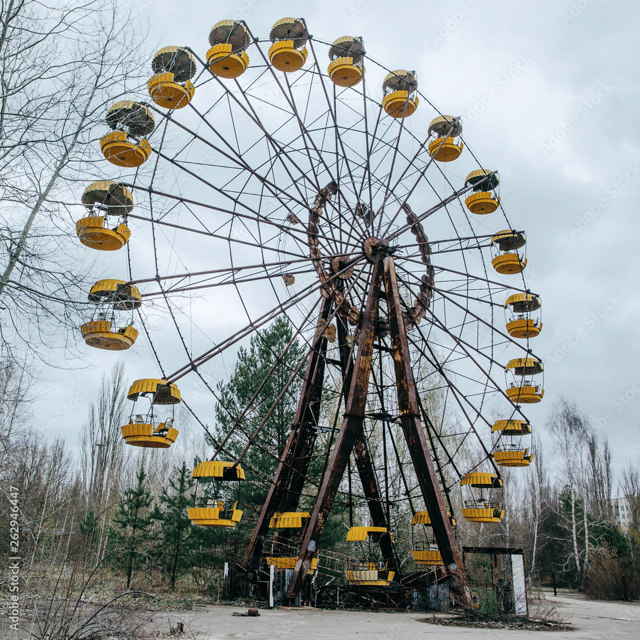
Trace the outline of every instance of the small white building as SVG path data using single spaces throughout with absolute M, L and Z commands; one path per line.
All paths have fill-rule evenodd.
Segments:
M 632 515 L 629 500 L 625 497 L 612 499 L 612 507 L 615 520 L 621 529 L 626 530 L 632 523 Z

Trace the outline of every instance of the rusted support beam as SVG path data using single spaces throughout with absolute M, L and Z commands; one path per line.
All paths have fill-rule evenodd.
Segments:
M 400 422 L 425 503 L 429 514 L 436 539 L 445 567 L 451 578 L 451 586 L 463 605 L 472 607 L 471 597 L 461 556 L 448 515 L 446 504 L 439 486 L 437 476 L 420 419 L 416 388 L 412 372 L 403 314 L 393 259 L 388 255 L 384 260 L 384 275 L 390 331 L 397 388 Z
M 295 418 L 274 479 L 243 559 L 242 566 L 247 568 L 259 560 L 268 529 L 271 516 L 274 512 L 294 510 L 297 506 L 308 469 L 316 437 L 321 401 L 327 343 L 327 338 L 323 334 L 323 328 L 330 313 L 332 302 L 331 298 L 324 298 L 319 316 L 318 329 L 315 336 L 316 346 L 309 358 Z
M 382 503 L 381 490 L 373 466 L 364 429 L 362 429 L 354 444 L 354 454 L 358 472 L 369 509 L 373 526 L 389 528 L 388 518 Z M 341 367 L 345 382 L 343 386 L 345 397 L 345 407 L 348 400 L 348 392 L 350 388 L 353 369 L 353 359 L 346 339 L 348 332 L 345 319 L 337 315 L 337 328 Z M 399 561 L 391 535 L 381 537 L 380 542 L 381 551 L 389 569 L 395 571 L 399 581 L 401 577 Z
M 324 475 L 302 543 L 300 551 L 286 595 L 287 599 L 295 598 L 299 593 L 313 558 L 317 552 L 317 546 L 356 440 L 362 430 L 372 363 L 375 322 L 378 311 L 383 268 L 382 254 L 378 254 L 374 261 L 372 277 L 362 324 L 358 349 L 343 421 L 333 449 L 327 471 Z

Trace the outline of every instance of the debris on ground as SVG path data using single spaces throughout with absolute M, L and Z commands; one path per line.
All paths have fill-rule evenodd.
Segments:
M 548 631 L 571 631 L 575 628 L 565 623 L 532 619 L 525 617 L 509 617 L 487 616 L 467 613 L 462 615 L 430 617 L 417 619 L 420 622 L 445 626 L 483 628 L 513 630 Z
M 233 612 L 232 614 L 233 616 L 250 617 L 257 617 L 261 615 L 257 609 L 248 609 L 246 613 L 240 612 Z

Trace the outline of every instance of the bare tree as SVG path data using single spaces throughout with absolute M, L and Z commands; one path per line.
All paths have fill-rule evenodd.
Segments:
M 138 86 L 149 56 L 144 47 L 145 38 L 134 28 L 135 20 L 127 9 L 116 0 L 88 0 L 78 3 L 44 3 L 39 0 L 4 0 L 0 6 L 0 188 L 2 192 L 0 208 L 0 339 L 9 347 L 24 346 L 65 344 L 68 330 L 76 330 L 79 313 L 85 305 L 91 266 L 79 254 L 66 206 L 79 200 L 80 181 L 87 181 L 89 164 L 97 159 L 94 125 L 103 119 L 109 105 L 125 92 Z M 43 349 L 33 349 L 42 359 Z
M 96 401 L 91 403 L 88 422 L 83 426 L 80 438 L 82 475 L 87 498 L 87 508 L 101 513 L 111 501 L 112 496 L 118 495 L 120 478 L 124 460 L 124 443 L 121 436 L 121 428 L 126 422 L 127 407 L 125 373 L 124 364 L 120 361 L 114 365 L 109 377 L 103 376 L 102 383 Z
M 561 501 L 556 509 L 570 537 L 571 558 L 575 566 L 577 575 L 582 577 L 586 572 L 588 561 L 588 526 L 581 531 L 583 524 L 580 517 L 582 511 L 586 520 L 585 489 L 586 485 L 587 447 L 593 433 L 587 417 L 580 412 L 575 404 L 562 397 L 554 405 L 548 425 L 554 442 L 554 451 L 560 463 L 559 467 L 561 474 L 560 479 L 568 496 L 568 514 L 565 501 Z M 584 546 L 581 550 L 580 538 L 582 532 L 586 537 Z M 582 507 L 578 506 L 581 501 Z

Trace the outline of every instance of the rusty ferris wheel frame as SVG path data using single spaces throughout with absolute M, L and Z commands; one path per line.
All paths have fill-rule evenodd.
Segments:
M 321 543 L 321 534 L 352 456 L 373 526 L 391 529 L 389 504 L 368 439 L 376 423 L 384 423 L 387 438 L 395 428 L 405 439 L 418 486 L 410 488 L 402 473 L 408 502 L 422 501 L 429 513 L 445 569 L 462 603 L 470 604 L 464 569 L 450 519 L 452 486 L 467 472 L 486 462 L 498 473 L 479 428 L 491 427 L 483 413 L 491 396 L 510 403 L 510 416 L 525 416 L 507 398 L 495 371 L 503 368 L 497 359 L 506 346 L 524 347 L 500 328 L 496 315 L 506 291 L 529 292 L 523 279 L 517 286 L 489 274 L 484 256 L 497 226 L 476 223 L 463 208 L 463 196 L 473 187 L 459 184 L 429 155 L 427 137 L 411 130 L 405 118 L 389 118 L 365 77 L 359 87 L 342 88 L 331 85 L 317 50 L 330 44 L 310 37 L 308 65 L 293 78 L 279 73 L 270 65 L 263 41 L 253 37 L 248 50 L 259 62 L 233 83 L 215 76 L 193 50 L 202 70 L 195 82 L 196 98 L 184 111 L 164 111 L 149 103 L 160 124 L 149 138 L 155 157 L 146 171 L 140 170 L 129 186 L 148 201 L 128 216 L 151 229 L 155 274 L 139 278 L 135 256 L 130 253 L 130 282 L 142 287 L 156 284 L 157 290 L 143 290 L 143 300 L 161 300 L 174 324 L 187 361 L 169 374 L 143 307 L 139 316 L 163 377 L 171 383 L 194 374 L 234 422 L 233 428 L 218 440 L 213 460 L 227 455 L 240 465 L 286 389 L 302 375 L 302 387 L 296 415 L 283 453 L 268 452 L 278 460 L 278 469 L 241 564 L 246 569 L 259 564 L 270 519 L 277 512 L 296 511 L 302 496 L 313 497 L 313 509 L 299 540 L 290 540 L 299 553 L 286 598 L 295 599 Z M 255 432 L 242 428 L 250 406 L 233 415 L 217 392 L 207 369 L 210 362 L 283 314 L 295 327 L 294 337 L 305 341 L 308 352 Z M 197 354 L 188 344 L 173 297 L 218 290 L 233 289 L 249 320 L 240 328 Z M 173 233 L 172 250 L 178 233 L 226 246 L 226 265 L 207 269 L 163 267 L 162 235 Z M 453 405 L 466 425 L 458 434 L 442 433 L 422 401 L 416 363 L 423 363 L 446 396 L 445 409 Z M 337 390 L 344 408 L 342 424 L 332 426 L 324 471 L 318 483 L 308 481 L 309 463 L 317 446 L 323 401 Z M 248 292 L 267 282 L 278 302 L 259 315 L 248 309 Z M 455 463 L 459 450 L 474 438 L 483 454 L 468 470 Z M 381 537 L 381 550 L 387 564 L 399 573 L 401 566 L 390 535 Z M 326 329 L 333 321 L 337 329 L 337 359 L 330 354 Z M 158 184 L 162 166 L 173 172 L 175 190 Z M 382 363 L 376 370 L 376 355 L 392 364 L 395 380 L 385 381 Z M 292 290 L 280 280 L 293 275 L 305 281 Z M 206 109 L 197 106 L 199 93 L 206 93 L 212 101 Z M 233 455 L 233 441 L 246 441 L 241 456 Z M 423 108 L 441 114 L 420 91 Z M 207 427 L 186 396 L 187 407 L 202 426 Z M 437 214 L 446 217 L 444 226 L 431 225 Z M 390 389 L 395 392 L 395 404 L 386 407 Z M 181 142 L 176 146 L 170 132 L 178 132 Z M 507 228 L 513 228 L 500 207 Z M 335 372 L 327 385 L 328 369 Z

